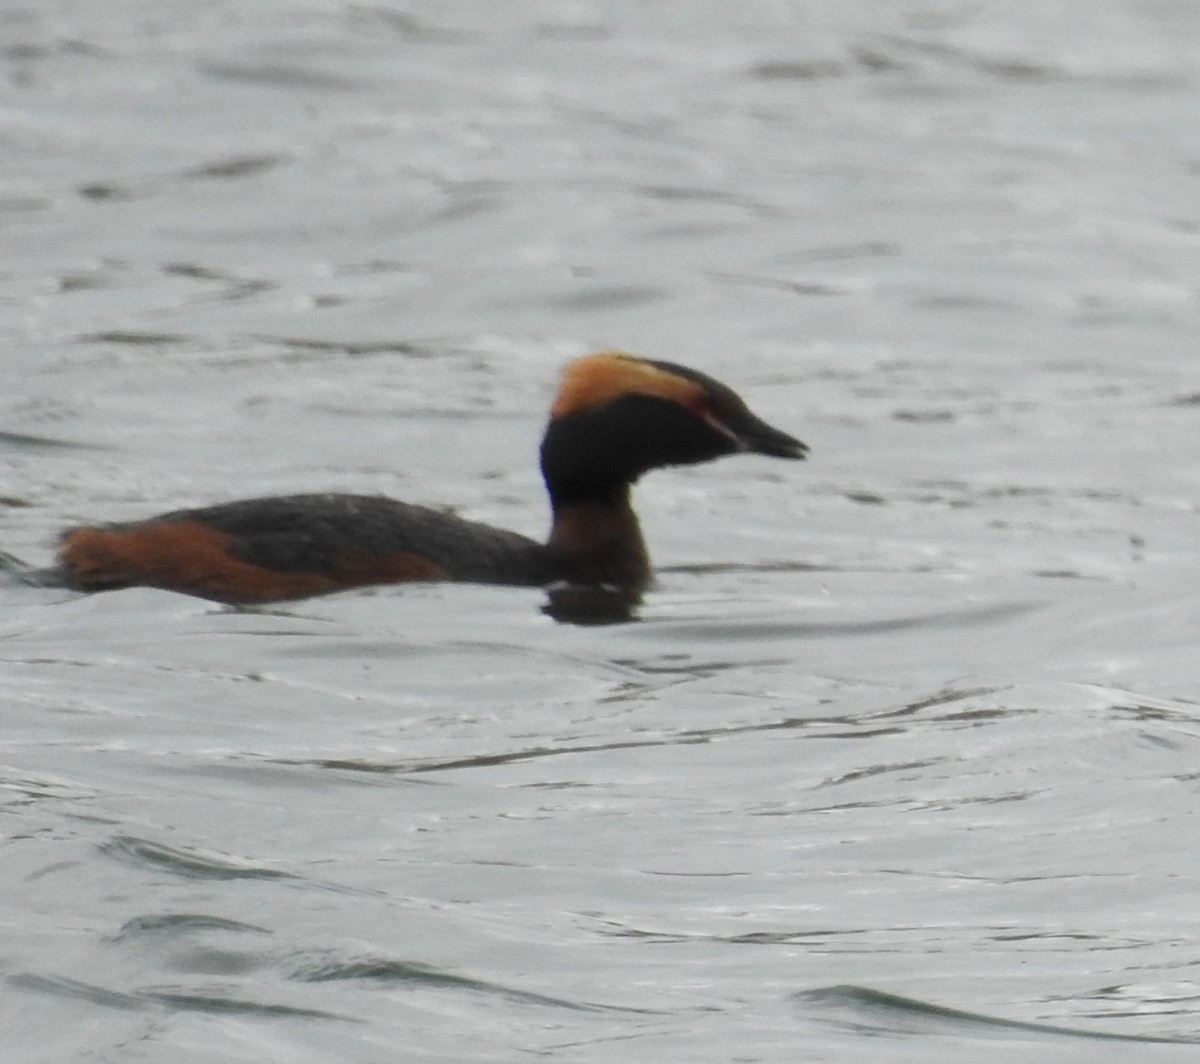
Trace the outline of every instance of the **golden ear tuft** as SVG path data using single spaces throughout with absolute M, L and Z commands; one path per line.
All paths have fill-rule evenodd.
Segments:
M 566 368 L 560 389 L 551 411 L 551 418 L 561 418 L 602 406 L 625 395 L 637 394 L 670 400 L 690 407 L 698 404 L 703 400 L 704 388 L 696 382 L 669 372 L 633 355 L 618 351 L 605 351 L 578 359 Z

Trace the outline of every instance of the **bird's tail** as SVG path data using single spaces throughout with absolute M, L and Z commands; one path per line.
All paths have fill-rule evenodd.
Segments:
M 62 582 L 61 574 L 55 569 L 38 568 L 7 552 L 0 550 L 0 584 L 31 586 L 61 586 Z

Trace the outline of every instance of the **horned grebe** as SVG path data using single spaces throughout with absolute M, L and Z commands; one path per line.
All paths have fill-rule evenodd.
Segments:
M 630 503 L 630 488 L 644 472 L 659 467 L 697 463 L 740 452 L 803 460 L 807 446 L 757 418 L 731 389 L 702 373 L 672 363 L 647 360 L 613 351 L 583 357 L 566 368 L 541 447 L 541 466 L 552 508 L 552 528 L 547 543 L 425 507 L 376 496 L 339 493 L 268 497 L 171 512 L 141 521 L 68 529 L 60 539 L 58 576 L 65 585 L 88 592 L 146 585 L 231 604 L 249 604 L 301 598 L 372 584 L 442 580 L 533 586 L 558 582 L 619 589 L 637 597 L 649 582 L 651 570 L 639 525 Z

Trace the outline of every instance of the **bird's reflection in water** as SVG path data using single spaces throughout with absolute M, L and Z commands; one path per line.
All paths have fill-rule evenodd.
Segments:
M 635 591 L 616 587 L 559 583 L 548 588 L 546 601 L 542 608 L 543 612 L 558 622 L 586 626 L 595 626 L 628 622 L 636 619 L 636 607 L 641 603 L 641 594 Z

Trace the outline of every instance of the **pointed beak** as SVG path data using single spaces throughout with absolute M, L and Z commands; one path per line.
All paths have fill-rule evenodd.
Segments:
M 795 438 L 771 426 L 753 415 L 749 415 L 728 426 L 737 441 L 745 451 L 775 457 L 799 460 L 806 459 L 808 452 L 807 445 Z

